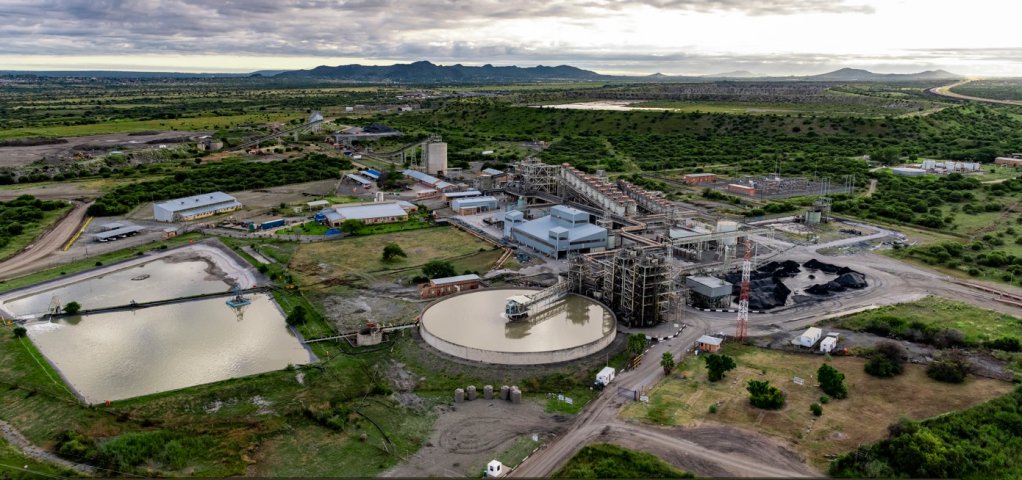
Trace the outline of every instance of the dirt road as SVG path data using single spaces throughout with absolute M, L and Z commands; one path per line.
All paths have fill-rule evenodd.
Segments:
M 951 89 L 968 83 L 974 80 L 963 80 L 953 84 L 939 87 L 934 87 L 927 90 L 927 92 L 936 95 L 959 100 L 966 100 L 990 103 L 1019 106 L 1022 105 L 1022 101 L 1010 100 L 1001 100 L 970 96 L 952 92 Z
M 0 420 L 0 433 L 6 441 L 23 453 L 27 457 L 40 461 L 58 466 L 88 476 L 92 476 L 100 473 L 97 469 L 91 466 L 72 462 L 59 457 L 40 448 L 33 444 L 16 429 L 6 422 Z
M 59 222 L 46 232 L 25 250 L 5 261 L 0 264 L 0 278 L 6 279 L 28 272 L 37 267 L 37 262 L 62 248 L 79 229 L 85 217 L 86 210 L 90 204 L 75 202 L 73 210 Z

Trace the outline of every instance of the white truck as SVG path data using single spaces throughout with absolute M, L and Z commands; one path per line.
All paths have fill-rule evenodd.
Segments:
M 607 386 L 614 379 L 616 371 L 613 367 L 604 367 L 596 376 L 596 382 L 595 380 L 594 385 L 597 389 L 601 390 Z

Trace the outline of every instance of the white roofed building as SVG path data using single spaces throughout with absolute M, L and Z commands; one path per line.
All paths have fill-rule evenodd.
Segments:
M 234 197 L 222 192 L 210 193 L 180 198 L 154 204 L 154 218 L 158 221 L 168 222 L 179 221 L 188 221 L 237 210 L 242 208 L 242 204 Z
M 510 228 L 510 235 L 512 239 L 535 250 L 552 257 L 556 258 L 569 251 L 580 251 L 607 247 L 608 233 L 606 229 L 589 223 L 590 215 L 586 212 L 575 208 L 559 205 L 551 208 L 550 215 L 515 225 Z
M 373 224 L 394 223 L 408 220 L 408 212 L 396 203 L 389 202 L 387 203 L 376 203 L 348 206 L 338 206 L 323 212 L 331 226 L 338 226 L 346 220 L 358 220 L 368 225 Z M 335 215 L 329 215 L 331 209 Z

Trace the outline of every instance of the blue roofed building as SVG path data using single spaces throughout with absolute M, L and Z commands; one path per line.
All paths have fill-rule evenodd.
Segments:
M 505 224 L 511 224 L 509 230 L 511 239 L 519 243 L 551 257 L 558 258 L 571 251 L 590 251 L 597 248 L 606 248 L 608 240 L 608 233 L 606 229 L 589 223 L 590 214 L 575 208 L 559 205 L 552 208 L 549 215 L 530 221 L 522 221 L 520 212 L 508 212 L 505 216 Z

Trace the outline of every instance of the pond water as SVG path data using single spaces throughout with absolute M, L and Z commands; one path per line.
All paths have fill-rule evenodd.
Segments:
M 133 300 L 139 303 L 209 293 L 225 292 L 232 287 L 221 276 L 210 273 L 212 266 L 210 262 L 196 259 L 180 261 L 168 259 L 159 259 L 57 287 L 27 296 L 6 301 L 3 305 L 6 310 L 19 317 L 26 315 L 37 315 L 47 312 L 55 295 L 61 305 L 75 300 L 87 309 L 127 305 Z
M 537 290 L 519 289 L 486 289 L 449 297 L 429 307 L 422 315 L 422 324 L 431 334 L 454 344 L 485 350 L 505 352 L 544 352 L 565 349 L 594 342 L 616 331 L 614 316 L 606 307 L 588 298 L 576 295 L 570 295 L 554 304 L 551 308 L 521 320 L 509 321 L 504 316 L 504 307 L 508 296 L 533 294 Z
M 150 394 L 285 368 L 289 364 L 299 365 L 313 362 L 315 358 L 286 327 L 284 316 L 267 294 L 256 294 L 240 319 L 225 302 L 227 298 L 216 298 L 135 310 L 67 318 L 49 322 L 30 322 L 26 325 L 30 339 L 86 402 L 93 404 Z M 175 294 L 162 291 L 156 296 L 166 298 Z M 220 282 L 220 290 L 227 288 Z

